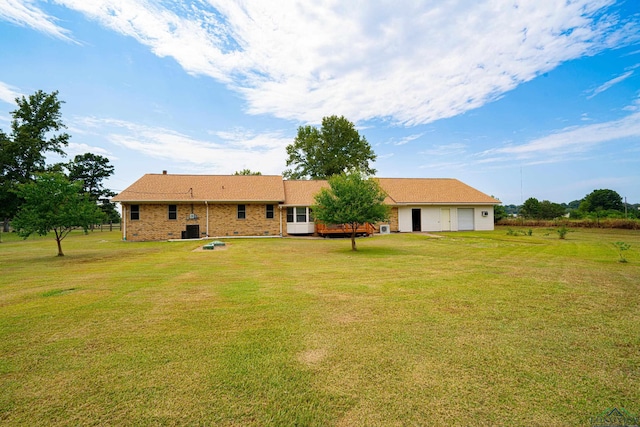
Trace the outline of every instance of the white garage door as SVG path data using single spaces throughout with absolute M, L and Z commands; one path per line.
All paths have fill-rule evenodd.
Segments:
M 462 231 L 469 230 L 474 230 L 474 209 L 468 209 L 458 209 L 458 230 Z

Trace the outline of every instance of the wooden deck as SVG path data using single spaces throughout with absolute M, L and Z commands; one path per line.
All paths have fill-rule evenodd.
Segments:
M 318 222 L 316 225 L 316 231 L 319 235 L 323 237 L 332 236 L 350 236 L 352 232 L 351 226 L 344 224 L 326 224 Z M 366 223 L 359 226 L 356 230 L 356 235 L 363 235 L 367 236 L 373 234 L 376 230 L 372 224 Z

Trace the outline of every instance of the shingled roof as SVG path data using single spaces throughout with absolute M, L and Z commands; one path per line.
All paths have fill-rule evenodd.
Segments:
M 253 175 L 249 176 L 235 175 L 188 175 L 166 174 L 146 174 L 111 200 L 115 202 L 186 202 L 194 201 L 221 202 L 284 202 L 285 198 L 282 177 L 274 176 Z
M 306 206 L 314 205 L 314 196 L 323 188 L 330 188 L 327 180 L 294 180 L 290 181 L 286 181 L 284 181 L 285 199 L 285 204 L 289 205 Z
M 223 203 L 246 202 L 266 202 L 283 203 L 287 205 L 308 206 L 314 204 L 314 196 L 323 188 L 328 188 L 328 182 L 324 180 L 315 180 L 283 181 L 282 176 L 201 175 L 151 174 L 147 174 L 112 199 L 115 202 L 135 203 L 172 202 L 219 202 Z M 383 190 L 387 193 L 386 204 L 393 205 L 422 204 L 499 204 L 499 201 L 455 179 L 431 178 L 376 178 Z
M 378 181 L 381 187 L 387 194 L 394 204 L 457 204 L 461 203 L 468 204 L 500 204 L 500 201 L 481 192 L 467 185 L 456 179 L 444 178 L 379 178 Z

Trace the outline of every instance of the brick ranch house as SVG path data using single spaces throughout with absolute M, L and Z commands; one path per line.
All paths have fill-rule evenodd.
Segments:
M 315 234 L 316 229 L 311 210 L 315 195 L 321 188 L 328 187 L 327 181 L 288 181 L 279 176 L 197 175 L 146 174 L 111 200 L 122 205 L 122 231 L 124 240 L 139 241 L 232 236 L 282 236 Z M 385 202 L 392 208 L 389 224 L 378 224 L 377 232 L 462 231 L 467 230 L 494 230 L 493 208 L 499 201 L 455 179 L 405 178 L 376 178 L 387 195 Z

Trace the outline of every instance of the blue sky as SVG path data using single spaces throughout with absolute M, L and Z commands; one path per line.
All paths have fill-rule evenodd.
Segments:
M 58 90 L 71 142 L 66 150 L 69 157 L 89 151 L 109 158 L 117 171 L 107 184 L 118 192 L 146 173 L 231 174 L 244 168 L 279 175 L 285 168 L 285 146 L 293 142 L 299 125 L 319 124 L 323 116 L 343 115 L 356 124 L 379 157 L 374 165 L 381 177 L 455 177 L 512 205 L 532 197 L 558 203 L 580 199 L 595 189 L 612 188 L 631 203 L 640 203 L 640 3 L 636 0 L 549 0 L 369 1 L 301 0 L 295 1 L 155 0 L 1 0 L 0 5 L 0 128 L 8 132 L 15 96 Z

